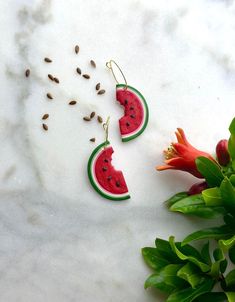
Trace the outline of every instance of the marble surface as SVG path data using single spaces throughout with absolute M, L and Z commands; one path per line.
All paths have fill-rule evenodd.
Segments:
M 150 271 L 143 262 L 140 252 L 141 247 L 152 245 L 155 237 L 167 237 L 174 233 L 178 239 L 182 239 L 186 233 L 201 226 L 202 221 L 168 213 L 162 202 L 175 192 L 187 189 L 196 179 L 186 174 L 173 172 L 157 173 L 153 167 L 162 162 L 162 151 L 174 138 L 175 127 L 183 127 L 193 145 L 212 153 L 217 140 L 228 137 L 227 128 L 234 114 L 235 84 L 235 1 L 184 0 L 178 1 L 96 0 L 9 0 L 0 2 L 0 66 L 1 70 L 0 77 L 0 166 L 0 302 L 70 302 L 79 301 L 84 302 L 165 301 L 157 292 L 144 290 L 143 283 Z M 115 150 L 113 161 L 115 166 L 123 170 L 132 198 L 128 201 L 115 203 L 104 200 L 93 191 L 87 179 L 86 168 L 88 157 L 95 145 L 102 141 L 104 136 L 101 126 L 95 122 L 85 123 L 81 118 L 94 110 L 105 118 L 111 115 L 110 140 Z M 104 62 L 112 58 L 120 64 L 130 84 L 140 90 L 147 99 L 150 110 L 150 121 L 147 129 L 139 139 L 125 144 L 121 144 L 118 129 L 118 120 L 122 114 L 122 110 L 115 101 L 115 83 Z M 41 129 L 41 115 L 49 112 L 48 133 Z M 106 95 L 97 96 L 93 86 L 100 81 L 106 90 Z M 92 77 L 89 81 L 78 76 L 75 70 L 78 65 Z M 47 77 L 48 72 L 57 75 L 61 81 L 59 85 L 51 83 Z M 95 71 L 89 66 L 89 59 L 94 59 L 98 65 Z M 45 55 L 53 59 L 52 65 L 42 62 Z M 45 95 L 48 91 L 54 95 L 54 101 L 48 101 Z M 70 99 L 78 100 L 77 106 L 67 106 Z M 80 53 L 76 55 L 73 48 L 78 43 L 80 47 Z M 24 72 L 29 67 L 32 75 L 26 79 Z M 96 136 L 96 144 L 91 144 L 89 138 Z

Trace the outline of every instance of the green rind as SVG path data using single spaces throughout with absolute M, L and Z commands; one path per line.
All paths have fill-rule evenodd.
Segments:
M 141 129 L 135 134 L 125 138 L 122 138 L 123 143 L 124 142 L 127 142 L 131 140 L 136 138 L 137 137 L 141 134 L 142 134 L 145 129 L 147 126 L 149 118 L 149 111 L 147 103 L 144 97 L 138 90 L 131 86 L 123 84 L 118 84 L 117 83 L 116 88 L 125 87 L 127 87 L 134 91 L 142 100 L 145 107 L 146 115 L 144 123 Z
M 119 201 L 124 200 L 126 200 L 130 198 L 130 195 L 128 195 L 121 197 L 116 197 L 110 196 L 101 191 L 96 184 L 92 176 L 92 162 L 94 157 L 99 151 L 102 148 L 106 145 L 109 145 L 109 142 L 104 142 L 95 148 L 90 157 L 88 163 L 87 167 L 88 177 L 93 187 L 97 192 L 98 193 L 105 198 L 111 200 Z

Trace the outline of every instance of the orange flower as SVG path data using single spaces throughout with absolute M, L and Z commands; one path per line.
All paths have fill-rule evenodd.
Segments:
M 165 159 L 165 165 L 155 167 L 159 171 L 170 169 L 180 170 L 185 171 L 190 173 L 196 177 L 200 178 L 204 178 L 197 169 L 195 161 L 197 157 L 201 156 L 206 157 L 214 161 L 213 157 L 209 154 L 205 152 L 198 150 L 191 145 L 187 140 L 184 132 L 182 128 L 177 128 L 177 131 L 175 132 L 177 139 L 178 143 L 172 143 L 168 149 L 164 151 Z

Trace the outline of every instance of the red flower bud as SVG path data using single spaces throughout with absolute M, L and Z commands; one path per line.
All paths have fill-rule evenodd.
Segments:
M 223 166 L 227 166 L 230 161 L 230 156 L 228 150 L 228 140 L 224 139 L 219 141 L 216 147 L 216 151 L 218 162 Z
M 193 195 L 201 193 L 202 191 L 208 188 L 208 186 L 206 182 L 199 182 L 201 183 L 197 183 L 193 185 L 192 185 L 188 192 L 188 195 Z

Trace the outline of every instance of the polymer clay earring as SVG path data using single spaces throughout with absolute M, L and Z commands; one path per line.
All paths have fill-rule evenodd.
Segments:
M 105 141 L 97 147 L 93 151 L 89 159 L 87 167 L 88 176 L 91 184 L 98 193 L 105 198 L 118 201 L 123 200 L 129 199 L 130 197 L 128 189 L 122 172 L 115 169 L 111 164 L 112 158 L 113 149 L 108 140 L 109 117 L 106 122 L 103 126 L 105 133 Z
M 111 71 L 116 82 L 117 82 L 116 89 L 116 99 L 124 108 L 124 115 L 119 121 L 119 125 L 122 142 L 126 142 L 136 138 L 141 134 L 142 134 L 148 124 L 149 114 L 148 106 L 144 97 L 138 90 L 133 87 L 128 85 L 125 77 L 122 71 L 118 65 L 114 60 L 111 60 L 105 64 Z M 113 67 L 113 63 L 121 74 L 124 80 L 124 84 L 120 84 L 117 79 Z

